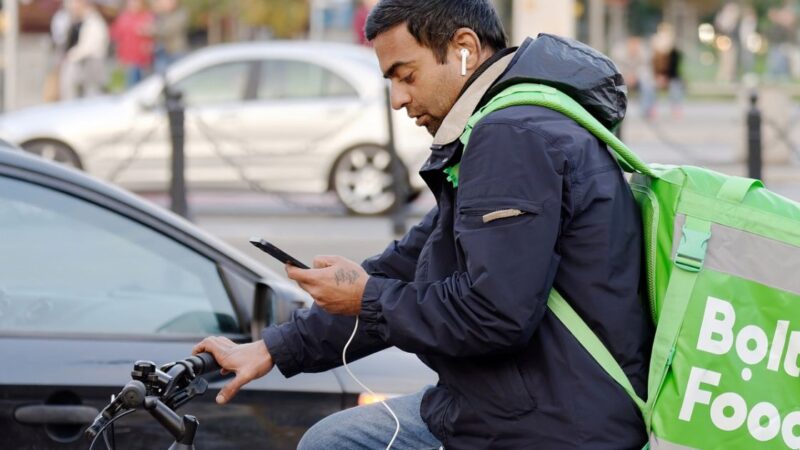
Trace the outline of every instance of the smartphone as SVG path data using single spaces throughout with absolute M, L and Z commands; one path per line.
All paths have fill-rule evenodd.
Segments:
M 258 238 L 250 238 L 250 243 L 285 264 L 287 263 L 302 269 L 309 269 L 309 267 L 264 239 Z

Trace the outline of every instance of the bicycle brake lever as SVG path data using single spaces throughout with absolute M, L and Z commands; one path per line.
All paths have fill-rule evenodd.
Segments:
M 197 377 L 185 388 L 175 392 L 171 397 L 163 401 L 167 406 L 174 410 L 176 410 L 193 399 L 195 396 L 202 395 L 207 391 L 208 383 L 203 377 Z

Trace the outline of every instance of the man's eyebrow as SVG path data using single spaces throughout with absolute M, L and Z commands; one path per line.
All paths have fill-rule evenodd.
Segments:
M 407 61 L 398 61 L 393 64 L 384 72 L 383 77 L 387 79 L 389 79 L 393 77 L 395 72 L 398 68 L 402 66 L 411 63 Z

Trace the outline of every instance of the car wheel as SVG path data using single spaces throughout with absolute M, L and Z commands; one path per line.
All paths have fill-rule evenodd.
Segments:
M 391 171 L 391 156 L 386 149 L 376 145 L 356 147 L 348 150 L 341 155 L 334 166 L 332 177 L 332 187 L 339 199 L 350 212 L 361 215 L 376 215 L 385 213 L 393 207 L 396 199 L 394 183 L 394 178 Z
M 37 140 L 22 144 L 21 147 L 26 151 L 39 156 L 44 159 L 56 162 L 79 169 L 83 168 L 80 159 L 72 149 L 64 143 L 52 140 Z

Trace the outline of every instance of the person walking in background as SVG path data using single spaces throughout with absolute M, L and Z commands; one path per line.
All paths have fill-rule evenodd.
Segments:
M 645 40 L 638 36 L 630 36 L 626 42 L 616 46 L 614 50 L 614 59 L 617 64 L 630 91 L 638 93 L 641 113 L 645 118 L 651 117 L 654 112 L 656 100 L 656 90 L 651 62 L 652 58 L 649 46 Z
M 46 77 L 43 89 L 43 100 L 46 102 L 54 102 L 59 100 L 60 96 L 59 87 L 60 73 L 63 60 L 66 53 L 77 41 L 77 30 L 72 34 L 73 25 L 68 11 L 65 4 L 54 13 L 50 23 L 51 52 L 48 64 L 48 73 Z
M 377 2 L 377 0 L 359 0 L 359 5 L 354 14 L 353 23 L 353 32 L 355 40 L 359 45 L 370 46 L 370 42 L 366 38 L 364 30 L 365 25 L 370 12 Z
M 179 0 L 155 0 L 155 20 L 153 30 L 155 41 L 154 69 L 158 73 L 163 73 L 170 64 L 185 54 L 188 49 L 188 41 L 187 37 L 189 18 L 187 11 L 182 7 Z
M 770 44 L 767 57 L 767 73 L 771 81 L 787 81 L 791 78 L 792 72 L 792 67 L 791 58 L 797 31 L 796 27 L 797 23 L 793 2 L 787 1 L 780 7 L 769 8 L 768 15 L 771 25 L 767 31 L 768 40 Z
M 91 0 L 69 0 L 67 6 L 73 26 L 77 27 L 77 41 L 66 53 L 61 67 L 60 78 L 60 99 L 69 100 L 77 97 L 97 95 L 101 93 L 106 81 L 106 66 L 105 62 L 108 50 L 109 40 L 107 24 Z
M 127 0 L 125 9 L 117 18 L 112 25 L 111 32 L 111 38 L 116 46 L 116 53 L 119 63 L 125 68 L 127 88 L 139 82 L 152 65 L 153 53 L 153 39 L 150 32 L 153 26 L 154 17 L 143 0 Z
M 655 76 L 656 84 L 659 89 L 668 91 L 673 119 L 682 117 L 682 105 L 684 93 L 684 88 L 682 79 L 680 73 L 680 67 L 682 55 L 675 45 L 675 37 L 672 28 L 669 24 L 660 24 L 653 40 L 653 72 Z M 649 114 L 650 118 L 655 118 L 656 112 L 654 107 Z

